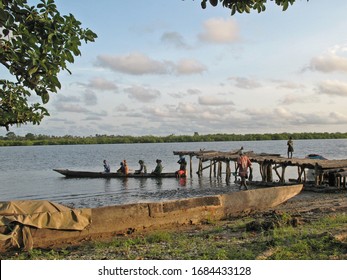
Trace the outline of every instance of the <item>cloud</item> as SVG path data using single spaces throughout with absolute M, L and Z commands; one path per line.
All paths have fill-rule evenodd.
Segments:
M 331 55 L 319 56 L 312 59 L 310 63 L 308 68 L 313 71 L 317 71 L 326 73 L 338 71 L 343 72 L 347 72 L 347 58 L 345 57 L 339 56 L 332 54 Z
M 319 84 L 317 89 L 318 93 L 330 95 L 333 95 L 347 97 L 347 83 L 342 82 L 335 80 L 328 80 L 323 82 L 322 82 Z
M 85 118 L 84 117 L 83 121 L 98 121 L 103 120 L 103 118 L 99 116 L 89 116 Z
M 325 54 L 312 58 L 309 65 L 308 69 L 312 71 L 317 71 L 325 73 L 336 72 L 347 72 L 347 59 L 346 55 L 347 51 L 347 46 L 345 45 L 335 45 L 326 52 Z
M 239 39 L 239 29 L 237 24 L 235 20 L 229 19 L 208 19 L 204 24 L 204 32 L 198 35 L 199 39 L 206 42 L 222 44 L 234 42 Z
M 230 80 L 235 81 L 235 86 L 239 88 L 248 89 L 253 89 L 261 87 L 261 84 L 257 81 L 254 79 L 247 78 L 243 77 L 231 77 L 227 79 Z
M 274 82 L 278 84 L 277 88 L 284 89 L 294 90 L 299 89 L 304 89 L 305 87 L 305 85 L 296 83 L 294 82 L 288 81 L 276 80 L 272 82 Z
M 321 127 L 327 125 L 344 125 L 347 120 L 347 116 L 336 112 L 306 112 L 308 113 L 302 112 L 291 111 L 282 107 L 278 107 L 272 110 L 264 109 L 259 109 L 251 108 L 247 109 L 242 112 L 249 117 L 245 122 L 249 125 L 253 125 L 254 128 L 258 127 L 262 129 L 266 128 L 279 129 L 284 127 L 288 129 L 289 127 L 312 126 L 313 124 L 316 128 L 317 124 Z
M 98 101 L 96 94 L 91 90 L 86 90 L 83 96 L 85 105 L 91 106 L 96 105 L 97 105 Z
M 209 96 L 200 96 L 198 100 L 199 104 L 202 105 L 219 106 L 230 105 L 234 105 L 234 102 L 230 100 L 226 100 L 221 98 L 216 97 L 216 96 L 211 95 Z
M 187 89 L 187 91 L 185 92 L 170 93 L 168 94 L 174 98 L 184 98 L 186 97 L 200 94 L 202 92 L 198 89 Z
M 161 42 L 179 49 L 190 49 L 190 47 L 186 44 L 182 35 L 176 32 L 165 32 L 161 37 Z
M 181 113 L 187 114 L 192 115 L 190 114 L 195 114 L 199 112 L 198 108 L 194 104 L 188 103 L 184 103 L 180 102 L 178 105 L 176 110 Z
M 175 112 L 174 111 L 170 111 L 168 107 L 162 106 L 158 107 L 153 107 L 147 108 L 143 111 L 146 113 L 155 117 L 153 118 L 157 120 L 159 119 L 162 121 L 164 120 L 161 118 L 169 118 L 175 116 Z
M 176 70 L 177 74 L 186 74 L 184 75 L 190 74 L 194 74 L 201 73 L 205 71 L 206 71 L 206 66 L 203 65 L 197 61 L 193 59 L 183 59 L 177 63 Z
M 54 105 L 57 111 L 58 110 L 59 112 L 63 112 L 80 113 L 89 113 L 90 111 L 83 107 L 77 104 L 69 104 L 61 103 L 57 103 Z
M 170 61 L 160 61 L 152 59 L 145 54 L 137 53 L 127 54 L 129 55 L 119 56 L 98 56 L 97 61 L 98 59 L 97 65 L 102 67 L 111 69 L 113 71 L 134 75 L 141 75 L 152 74 L 159 75 L 170 74 L 187 75 L 201 73 L 206 71 L 206 67 L 195 59 L 182 59 L 177 63 Z
M 129 109 L 125 104 L 121 104 L 119 105 L 114 109 L 118 112 L 128 112 L 129 110 Z
M 127 94 L 128 93 L 130 98 L 138 100 L 142 102 L 148 103 L 153 101 L 161 96 L 161 94 L 159 90 L 147 88 L 140 86 L 133 86 L 124 90 Z
M 103 91 L 117 91 L 118 89 L 117 85 L 113 82 L 112 82 L 100 77 L 91 78 L 87 86 L 89 88 L 95 89 Z
M 280 106 L 281 105 L 288 106 L 288 105 L 297 104 L 311 103 L 315 103 L 319 101 L 319 97 L 318 99 L 317 95 L 309 95 L 305 96 L 301 95 L 290 94 L 285 96 L 279 101 Z
M 81 101 L 79 97 L 71 95 L 68 96 L 60 94 L 55 97 L 58 98 L 54 101 L 57 103 L 77 103 Z
M 168 73 L 170 66 L 167 62 L 158 61 L 150 58 L 146 55 L 141 53 L 132 53 L 127 55 L 121 56 L 99 55 L 97 58 L 97 65 L 102 67 L 111 69 L 113 71 L 129 74 L 135 75 L 156 74 L 164 74 Z

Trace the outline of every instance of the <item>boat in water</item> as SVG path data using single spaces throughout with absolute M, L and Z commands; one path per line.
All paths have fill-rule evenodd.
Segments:
M 169 226 L 175 226 L 187 224 L 196 224 L 209 219 L 219 220 L 235 216 L 244 215 L 274 207 L 288 200 L 301 192 L 303 184 L 296 185 L 272 187 L 233 192 L 226 194 L 156 202 L 146 202 L 130 204 L 109 206 L 97 208 L 70 208 L 57 203 L 41 200 L 29 200 L 0 202 L 0 252 L 17 248 L 28 250 L 35 248 L 43 248 L 62 247 L 73 244 L 78 244 L 88 240 L 99 240 L 108 239 L 120 234 L 128 234 L 146 229 L 156 229 Z
M 101 172 L 85 171 L 81 171 L 65 169 L 52 169 L 55 171 L 67 177 L 68 178 L 173 178 L 177 177 L 176 173 L 175 172 L 167 173 L 163 173 L 159 174 L 155 173 L 130 173 L 126 174 L 115 172 Z M 179 176 L 182 177 L 184 176 Z

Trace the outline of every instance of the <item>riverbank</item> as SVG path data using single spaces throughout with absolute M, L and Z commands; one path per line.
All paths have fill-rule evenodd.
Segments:
M 108 135 L 82 136 L 65 135 L 65 136 L 36 135 L 29 133 L 24 136 L 15 135 L 13 132 L 8 132 L 5 137 L 0 135 L 0 146 L 31 146 L 54 145 L 79 145 L 102 144 L 113 144 L 166 143 L 176 143 L 193 142 L 197 143 L 204 142 L 217 142 L 240 141 L 254 141 L 281 140 L 285 141 L 291 137 L 296 140 L 330 139 L 347 139 L 347 132 L 325 133 L 314 132 L 310 133 L 305 132 L 297 133 L 251 134 L 213 134 L 201 135 L 196 132 L 192 135 L 176 135 L 172 134 L 167 136 L 161 136 L 145 135 L 141 136 L 121 135 Z
M 240 217 L 219 221 L 207 220 L 202 223 L 182 226 L 174 228 L 164 228 L 154 231 L 129 232 L 128 234 L 117 236 L 106 242 L 87 240 L 84 244 L 77 246 L 71 245 L 62 249 L 36 250 L 29 252 L 11 252 L 3 255 L 3 259 L 63 259 L 72 260 L 97 259 L 226 259 L 347 259 L 347 191 L 335 193 L 320 193 L 304 191 L 299 195 L 272 209 Z

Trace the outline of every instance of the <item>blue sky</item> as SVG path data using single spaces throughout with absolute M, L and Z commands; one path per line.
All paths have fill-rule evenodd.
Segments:
M 347 132 L 347 18 L 345 14 L 347 1 L 299 0 L 285 12 L 268 0 L 266 12 L 259 14 L 255 11 L 248 14 L 230 16 L 230 10 L 223 8 L 220 4 L 214 8 L 210 5 L 203 11 L 200 6 L 200 0 L 166 0 L 164 6 L 161 0 L 93 1 L 89 0 L 55 1 L 62 14 L 72 13 L 81 22 L 83 27 L 91 29 L 99 35 L 96 42 L 83 45 L 81 54 L 69 68 L 73 74 L 61 73 L 62 90 L 53 94 L 47 107 L 51 115 L 38 126 L 26 125 L 11 128 L 18 136 L 28 133 L 52 135 L 75 135 L 86 136 L 98 134 L 117 135 L 190 135 L 196 132 L 201 134 L 218 133 L 234 133 L 239 134 L 256 133 L 307 132 Z M 4 128 L 0 133 L 6 135 Z

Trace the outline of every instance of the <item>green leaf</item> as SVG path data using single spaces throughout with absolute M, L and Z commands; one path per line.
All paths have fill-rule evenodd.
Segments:
M 43 92 L 41 95 L 42 102 L 45 104 L 48 103 L 49 99 L 49 93 L 47 92 Z
M 34 67 L 30 69 L 29 69 L 28 73 L 30 76 L 37 72 L 38 68 L 38 66 L 36 66 Z
M 286 11 L 289 5 L 289 3 L 287 1 L 283 3 L 283 11 Z

